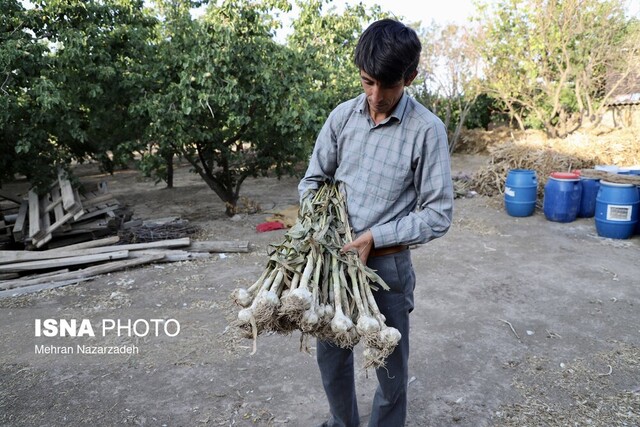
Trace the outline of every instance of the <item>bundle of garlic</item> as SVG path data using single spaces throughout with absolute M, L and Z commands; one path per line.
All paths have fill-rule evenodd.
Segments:
M 342 253 L 341 248 L 353 238 L 346 211 L 345 200 L 335 184 L 325 184 L 316 191 L 313 197 L 305 198 L 300 207 L 297 222 L 285 235 L 284 241 L 278 245 L 273 245 L 266 268 L 258 280 L 249 289 L 236 289 L 233 294 L 234 301 L 243 308 L 239 312 L 236 324 L 254 341 L 253 350 L 255 354 L 257 336 L 263 332 L 289 333 L 295 330 L 325 340 L 330 341 L 343 348 L 351 348 L 361 341 L 364 345 L 365 368 L 382 366 L 401 338 L 399 331 L 386 325 L 384 316 L 380 312 L 372 292 L 376 283 L 388 291 L 388 287 L 375 272 L 363 264 L 355 252 Z

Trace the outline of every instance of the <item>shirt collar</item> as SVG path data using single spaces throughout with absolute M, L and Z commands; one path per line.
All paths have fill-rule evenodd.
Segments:
M 403 94 L 395 108 L 387 119 L 382 123 L 387 123 L 390 118 L 394 118 L 400 123 L 401 123 L 407 108 L 408 100 L 408 96 L 404 91 Z M 366 94 L 361 94 L 361 99 L 356 108 L 359 113 L 364 114 L 368 114 L 368 107 L 367 103 Z

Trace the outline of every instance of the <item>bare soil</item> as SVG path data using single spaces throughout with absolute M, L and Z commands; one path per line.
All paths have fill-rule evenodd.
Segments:
M 120 171 L 109 177 L 89 167 L 80 168 L 83 182 L 107 181 L 111 192 L 143 219 L 179 216 L 200 227 L 196 239 L 250 241 L 252 250 L 245 254 L 228 253 L 203 261 L 151 265 L 36 294 L 0 300 L 0 426 L 104 426 L 127 425 L 158 426 L 316 426 L 327 418 L 328 410 L 315 361 L 315 342 L 302 340 L 300 334 L 259 336 L 257 352 L 251 356 L 251 341 L 241 338 L 229 325 L 237 311 L 228 297 L 235 287 L 253 284 L 266 264 L 268 244 L 281 241 L 284 230 L 258 233 L 255 227 L 277 211 L 297 202 L 296 178 L 260 178 L 246 181 L 242 192 L 248 208 L 260 205 L 262 212 L 227 218 L 221 201 L 184 165 L 177 168 L 175 189 L 165 189 L 133 171 Z M 565 224 L 548 222 L 540 211 L 527 218 L 508 217 L 499 198 L 476 197 L 456 199 L 454 225 L 445 237 L 412 250 L 418 280 L 412 317 L 408 426 L 640 426 L 640 235 L 626 241 L 598 237 L 592 218 Z M 106 319 L 175 319 L 181 325 L 178 336 L 102 333 L 98 326 Z M 96 337 L 35 337 L 35 319 L 90 319 Z M 34 349 L 41 344 L 56 346 L 136 346 L 140 352 L 131 355 L 37 354 Z M 366 425 L 376 381 L 374 373 L 356 368 L 362 425 Z M 482 155 L 458 155 L 454 157 L 454 174 L 470 174 L 487 160 Z M 362 360 L 360 346 L 355 349 L 357 364 Z

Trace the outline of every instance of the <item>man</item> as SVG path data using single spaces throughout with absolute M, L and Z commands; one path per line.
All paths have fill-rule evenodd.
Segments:
M 361 34 L 355 53 L 355 62 L 359 69 L 364 93 L 340 105 L 330 114 L 317 139 L 307 172 L 298 187 L 301 198 L 327 180 L 339 182 L 345 194 L 350 223 L 357 237 L 352 243 L 345 245 L 343 251 L 357 251 L 361 259 L 377 272 L 392 290 L 374 292 L 377 304 L 386 319 L 386 324 L 399 330 L 402 335 L 401 341 L 386 361 L 386 367 L 376 371 L 379 384 L 374 398 L 369 427 L 401 427 L 406 422 L 409 343 L 409 314 L 412 310 L 415 279 L 408 245 L 424 243 L 444 235 L 451 225 L 453 196 L 446 130 L 441 121 L 426 108 L 404 93 L 404 87 L 409 86 L 416 77 L 421 45 L 415 32 L 398 21 L 385 19 L 374 23 Z M 332 418 L 321 425 L 328 427 L 356 427 L 360 423 L 354 380 L 353 351 L 340 348 L 329 342 L 317 341 L 317 359 Z

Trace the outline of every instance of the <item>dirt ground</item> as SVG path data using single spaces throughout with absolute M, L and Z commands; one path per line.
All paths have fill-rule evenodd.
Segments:
M 165 189 L 129 170 L 106 176 L 85 169 L 83 182 L 107 181 L 111 192 L 143 219 L 179 216 L 200 227 L 196 239 L 250 241 L 252 252 L 219 254 L 209 260 L 151 265 L 40 293 L 0 300 L 0 426 L 104 426 L 127 425 L 156 426 L 316 426 L 327 418 L 328 411 L 315 362 L 315 342 L 301 342 L 300 334 L 259 336 L 256 354 L 251 355 L 251 340 L 241 339 L 229 325 L 237 311 L 228 297 L 235 287 L 251 285 L 264 269 L 268 244 L 281 241 L 284 230 L 257 234 L 255 227 L 273 213 L 297 202 L 296 179 L 260 178 L 246 181 L 241 194 L 262 207 L 261 213 L 226 218 L 222 203 L 185 165 L 178 168 L 174 190 Z M 498 199 L 475 197 L 456 199 L 454 225 L 446 236 L 411 251 L 418 280 L 412 317 L 408 426 L 640 426 L 640 235 L 626 241 L 598 237 L 592 218 L 563 224 L 546 221 L 540 210 L 528 218 L 509 217 Z M 161 327 L 160 334 L 104 334 L 96 327 L 96 337 L 35 337 L 35 319 L 89 319 L 94 326 L 106 320 L 173 319 L 181 324 L 179 334 L 170 337 Z M 59 346 L 135 346 L 140 352 L 131 355 L 37 354 L 33 348 L 43 344 Z M 362 426 L 366 425 L 376 381 L 375 373 L 356 368 Z M 487 159 L 477 155 L 455 155 L 453 173 L 471 173 Z M 356 362 L 362 363 L 362 348 L 356 347 Z

